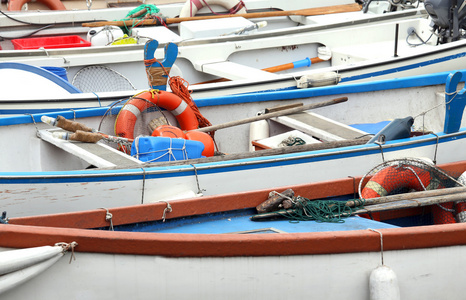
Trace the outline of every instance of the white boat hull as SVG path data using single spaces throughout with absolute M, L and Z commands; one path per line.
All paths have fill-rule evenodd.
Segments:
M 160 299 L 284 299 L 309 297 L 310 292 L 314 298 L 330 299 L 369 299 L 369 275 L 381 262 L 381 254 L 377 252 L 363 252 L 361 253 L 259 257 L 236 257 L 170 258 L 158 256 L 97 254 L 93 253 L 76 253 L 76 259 L 69 263 L 69 259 L 63 259 L 39 276 L 3 295 L 8 299 L 44 298 L 49 299 L 77 298 L 96 299 L 147 299 L 156 295 Z M 466 262 L 464 257 L 465 245 L 439 248 L 387 251 L 383 252 L 384 262 L 397 274 L 401 297 L 405 299 L 463 299 L 463 286 L 460 275 Z
M 18 140 L 15 153 L 4 157 L 0 174 L 1 193 L 0 198 L 9 215 L 14 217 L 78 210 L 165 201 L 201 194 L 212 195 L 332 179 L 363 174 L 373 166 L 385 160 L 406 157 L 426 157 L 437 163 L 448 163 L 465 159 L 463 152 L 457 150 L 466 146 L 466 131 L 462 130 L 449 134 L 442 133 L 445 111 L 443 97 L 438 92 L 445 88 L 443 84 L 408 89 L 390 89 L 390 84 L 405 85 L 397 81 L 354 86 L 354 92 L 363 89 L 373 89 L 373 93 L 351 93 L 351 88 L 343 92 L 336 88 L 320 88 L 321 92 L 331 92 L 334 96 L 349 95 L 349 102 L 314 110 L 315 112 L 344 124 L 369 123 L 410 115 L 416 117 L 414 127 L 439 133 L 388 142 L 382 148 L 375 144 L 266 156 L 257 151 L 255 157 L 242 156 L 241 152 L 249 149 L 248 133 L 250 125 L 243 125 L 234 130 L 225 128 L 217 132 L 216 138 L 220 151 L 231 154 L 219 159 L 160 165 L 135 165 L 126 168 L 117 166 L 108 168 L 83 170 L 91 165 L 35 136 L 37 129 L 50 129 L 49 125 L 39 122 L 40 115 L 0 119 L 0 128 L 3 138 L 0 142 L 4 150 L 11 146 L 11 141 Z M 257 111 L 278 104 L 294 103 L 292 100 L 245 102 L 240 98 L 219 98 L 224 105 L 207 105 L 202 103 L 201 111 L 214 125 L 255 115 Z M 69 119 L 88 116 L 78 120 L 93 128 L 100 128 L 104 132 L 113 132 L 114 116 L 101 123 L 101 116 L 105 109 L 94 110 L 72 111 L 58 113 Z M 286 97 L 287 93 L 264 95 L 269 100 Z M 419 79 L 405 79 L 407 83 L 424 82 Z M 318 101 L 329 97 L 322 96 L 307 101 Z M 384 89 L 377 92 L 375 87 L 382 85 Z M 444 73 L 438 77 L 442 81 L 447 77 Z M 238 104 L 224 103 L 234 99 Z M 424 80 L 431 81 L 433 76 L 426 76 Z M 425 111 L 429 111 L 425 118 L 420 117 Z

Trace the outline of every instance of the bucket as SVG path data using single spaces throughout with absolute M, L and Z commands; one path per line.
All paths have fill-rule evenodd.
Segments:
M 45 67 L 41 67 L 41 68 L 53 73 L 58 76 L 62 78 L 63 80 L 68 81 L 67 74 L 67 72 L 65 68 L 57 67 L 43 66 Z

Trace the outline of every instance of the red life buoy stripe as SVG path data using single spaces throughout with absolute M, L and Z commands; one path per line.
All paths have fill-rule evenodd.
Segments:
M 46 5 L 49 9 L 54 10 L 66 10 L 66 8 L 60 0 L 36 0 Z M 10 0 L 8 6 L 8 11 L 20 11 L 22 7 L 25 3 L 31 2 L 31 0 Z
M 181 129 L 186 131 L 190 130 L 197 129 L 199 125 L 196 115 L 188 105 L 179 97 L 169 92 L 154 90 L 141 93 L 135 96 L 127 102 L 118 115 L 115 124 L 115 134 L 118 136 L 133 139 L 134 137 L 134 130 L 136 122 L 141 113 L 154 104 L 171 112 L 177 120 Z

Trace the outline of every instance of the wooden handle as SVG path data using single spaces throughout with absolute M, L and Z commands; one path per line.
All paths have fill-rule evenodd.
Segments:
M 349 99 L 346 97 L 338 98 L 322 102 L 305 105 L 298 107 L 283 110 L 265 114 L 240 120 L 225 123 L 206 127 L 201 128 L 193 130 L 194 131 L 208 132 L 235 126 L 249 123 L 261 120 L 269 119 L 275 117 L 292 114 L 295 113 L 331 105 L 347 101 Z
M 202 20 L 226 18 L 236 17 L 251 18 L 261 18 L 283 16 L 299 15 L 300 16 L 308 16 L 332 14 L 337 13 L 352 12 L 361 10 L 361 5 L 355 3 L 350 4 L 322 7 L 288 11 L 278 11 L 264 12 L 240 14 L 216 15 L 194 17 L 176 18 L 168 18 L 163 21 L 167 24 L 174 24 L 186 21 Z M 106 21 L 86 23 L 81 24 L 84 27 L 99 27 L 109 25 L 122 27 L 127 26 L 132 26 L 137 22 L 138 26 L 144 25 L 147 26 L 151 26 L 162 25 L 153 19 L 147 19 L 138 21 L 133 20 L 119 21 Z

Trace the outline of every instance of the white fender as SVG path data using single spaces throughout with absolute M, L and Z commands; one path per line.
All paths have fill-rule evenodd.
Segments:
M 59 246 L 42 246 L 44 247 L 39 247 L 23 249 L 5 251 L 0 253 L 0 275 L 6 274 L 37 264 L 54 256 L 58 254 L 63 252 L 63 248 Z
M 182 18 L 191 17 L 195 16 L 198 11 L 199 10 L 204 7 L 208 4 L 209 6 L 214 5 L 218 5 L 223 7 L 228 10 L 236 6 L 240 2 L 236 0 L 187 0 L 187 1 L 181 10 L 179 17 Z M 237 13 L 239 14 L 243 14 L 247 13 L 247 9 L 243 6 Z
M 370 295 L 370 300 L 400 300 L 400 292 L 397 277 L 394 271 L 387 266 L 383 265 L 378 267 L 371 272 L 369 281 Z
M 253 122 L 250 124 L 249 143 L 249 151 L 254 151 L 254 146 L 252 145 L 252 141 L 267 138 L 269 137 L 269 125 L 267 121 L 265 120 L 261 120 L 259 121 Z
M 48 259 L 37 264 L 27 267 L 23 269 L 6 274 L 1 276 L 0 285 L 0 295 L 5 292 L 16 287 L 17 286 L 25 282 L 38 275 L 56 263 L 64 254 L 60 246 L 56 248 L 60 248 L 60 253 L 55 255 Z

